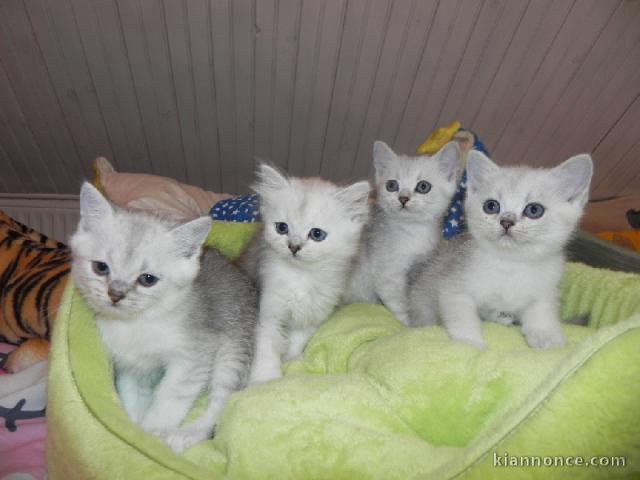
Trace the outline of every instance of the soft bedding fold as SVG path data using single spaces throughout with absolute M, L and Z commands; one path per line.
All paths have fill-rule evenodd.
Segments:
M 56 325 L 49 379 L 48 442 L 49 475 L 52 479 L 117 478 L 382 478 L 608 478 L 636 478 L 640 473 L 640 277 L 570 264 L 563 289 L 563 319 L 588 314 L 590 327 L 564 326 L 570 344 L 564 349 L 541 351 L 528 348 L 517 328 L 491 324 L 482 326 L 490 349 L 483 352 L 450 341 L 442 328 L 406 329 L 382 306 L 354 305 L 339 309 L 313 337 L 302 359 L 287 365 L 285 378 L 235 394 L 226 408 L 213 441 L 204 442 L 179 456 L 130 422 L 120 407 L 112 382 L 110 368 L 89 310 L 71 285 L 67 289 Z M 625 456 L 626 467 L 508 468 L 494 465 L 495 455 L 597 456 Z M 237 256 L 255 231 L 255 226 L 215 224 L 208 241 L 232 257 Z

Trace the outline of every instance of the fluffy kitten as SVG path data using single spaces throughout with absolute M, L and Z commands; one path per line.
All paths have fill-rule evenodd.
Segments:
M 460 153 L 456 143 L 447 144 L 434 156 L 409 157 L 395 154 L 384 142 L 375 141 L 373 152 L 377 198 L 372 221 L 365 236 L 346 300 L 350 303 L 374 303 L 381 301 L 405 325 L 409 324 L 407 289 L 408 273 L 413 265 L 426 259 L 436 247 L 442 235 L 442 220 L 456 188 Z
M 368 199 L 370 188 L 368 182 L 359 182 L 347 187 L 340 187 L 318 178 L 287 178 L 270 166 L 263 164 L 258 169 L 259 181 L 253 188 L 261 197 L 262 231 L 238 263 L 256 279 L 260 289 L 260 304 L 259 323 L 256 335 L 256 351 L 250 379 L 250 383 L 260 383 L 281 376 L 281 360 L 295 358 L 301 354 L 309 338 L 340 302 L 358 249 L 361 233 L 369 214 Z
M 467 168 L 468 186 L 465 210 L 469 233 L 448 243 L 422 268 L 410 290 L 411 325 L 433 325 L 439 316 L 453 340 L 466 342 L 481 348 L 485 347 L 480 326 L 480 317 L 507 324 L 514 318 L 520 322 L 527 343 L 534 348 L 560 347 L 566 343 L 559 321 L 559 286 L 565 266 L 564 249 L 576 227 L 586 203 L 593 169 L 591 157 L 585 154 L 573 157 L 553 169 L 535 169 L 523 167 L 499 167 L 480 152 L 472 151 L 469 155 Z
M 118 393 L 128 415 L 145 430 L 162 438 L 175 450 L 179 451 L 210 436 L 219 413 L 230 395 L 245 385 L 250 365 L 257 314 L 257 293 L 249 279 L 214 250 L 201 247 L 211 227 L 211 218 L 205 217 L 180 225 L 147 214 L 130 212 L 113 207 L 94 187 L 85 182 L 80 195 L 81 218 L 77 231 L 72 238 L 73 260 L 72 271 L 76 286 L 95 313 L 95 320 L 114 365 Z M 197 397 L 210 388 L 210 405 L 200 418 L 184 427 L 179 427 Z

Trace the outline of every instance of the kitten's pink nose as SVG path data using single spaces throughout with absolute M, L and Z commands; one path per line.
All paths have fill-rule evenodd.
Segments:
M 400 195 L 399 200 L 403 207 L 404 206 L 405 206 L 408 201 L 409 201 L 409 197 L 405 196 L 401 196 Z
M 500 220 L 500 222 L 501 226 L 507 231 L 516 224 L 515 223 L 515 222 L 509 219 L 504 218 Z
M 292 253 L 295 257 L 296 253 L 302 248 L 299 245 L 289 244 L 288 245 L 289 250 L 292 252 Z
M 108 291 L 108 295 L 111 300 L 113 304 L 116 304 L 126 296 L 126 293 L 122 292 L 123 291 L 116 290 L 109 288 Z

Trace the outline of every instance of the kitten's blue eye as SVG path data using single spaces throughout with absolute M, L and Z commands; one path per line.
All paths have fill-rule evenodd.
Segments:
M 276 232 L 281 235 L 287 234 L 288 232 L 288 224 L 283 222 L 276 222 L 275 225 Z
M 145 273 L 143 273 L 138 277 L 137 281 L 141 286 L 146 287 L 150 287 L 154 285 L 158 282 L 159 278 L 153 275 Z
M 537 203 L 530 203 L 524 208 L 523 214 L 527 217 L 531 219 L 537 219 L 541 217 L 544 213 L 545 209 L 541 204 Z
M 488 214 L 496 214 L 500 212 L 500 205 L 498 201 L 496 200 L 490 199 L 485 201 L 483 208 L 484 212 Z
M 94 272 L 95 273 L 100 276 L 105 276 L 109 274 L 110 272 L 109 266 L 106 263 L 98 261 L 92 261 L 92 268 Z
M 317 228 L 312 228 L 309 232 L 309 233 L 308 237 L 313 240 L 317 242 L 323 241 L 326 238 L 327 234 L 324 230 Z
M 431 189 L 431 184 L 428 182 L 423 180 L 419 182 L 418 182 L 415 188 L 416 193 L 424 194 L 428 193 Z
M 388 180 L 385 186 L 387 191 L 390 192 L 395 192 L 399 190 L 399 185 L 397 181 L 395 180 Z

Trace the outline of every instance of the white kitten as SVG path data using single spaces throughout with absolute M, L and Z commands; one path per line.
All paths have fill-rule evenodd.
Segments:
M 456 142 L 449 143 L 433 156 L 410 157 L 396 154 L 383 142 L 375 141 L 373 151 L 377 196 L 377 203 L 371 224 L 363 238 L 363 244 L 346 299 L 349 303 L 375 303 L 381 301 L 399 320 L 408 325 L 407 277 L 410 270 L 416 263 L 426 260 L 436 247 L 442 235 L 442 220 L 457 186 L 457 169 L 460 159 L 460 153 Z
M 468 187 L 465 211 L 469 233 L 444 244 L 436 256 L 422 268 L 410 290 L 412 325 L 433 325 L 439 316 L 453 340 L 466 342 L 481 348 L 485 347 L 480 326 L 480 317 L 497 321 L 511 317 L 520 321 L 523 333 L 529 345 L 535 348 L 557 347 L 566 344 L 559 320 L 559 286 L 565 266 L 564 249 L 576 227 L 588 198 L 588 192 L 593 169 L 591 157 L 585 154 L 573 157 L 553 169 L 535 169 L 524 167 L 499 167 L 480 152 L 472 151 L 469 155 L 467 169 Z
M 130 212 L 113 207 L 94 187 L 85 182 L 80 195 L 81 218 L 77 232 L 72 236 L 73 262 L 72 271 L 75 284 L 95 314 L 95 320 L 114 365 L 116 386 L 124 408 L 131 418 L 145 430 L 162 438 L 174 449 L 179 451 L 211 435 L 217 418 L 229 395 L 246 384 L 250 364 L 257 313 L 257 293 L 250 280 L 216 251 L 201 246 L 211 227 L 211 218 L 205 217 L 180 225 L 143 213 Z M 179 427 L 197 397 L 207 389 L 211 389 L 209 406 L 203 415 L 186 427 Z
M 370 187 L 368 182 L 359 182 L 347 187 L 340 187 L 320 179 L 287 178 L 270 166 L 263 164 L 258 169 L 259 182 L 253 188 L 261 197 L 262 231 L 238 264 L 257 279 L 260 291 L 260 304 L 259 323 L 256 335 L 256 350 L 250 379 L 250 383 L 260 383 L 281 376 L 281 360 L 295 358 L 301 354 L 309 338 L 340 302 L 346 286 L 358 248 L 362 229 L 369 216 L 368 198 Z

